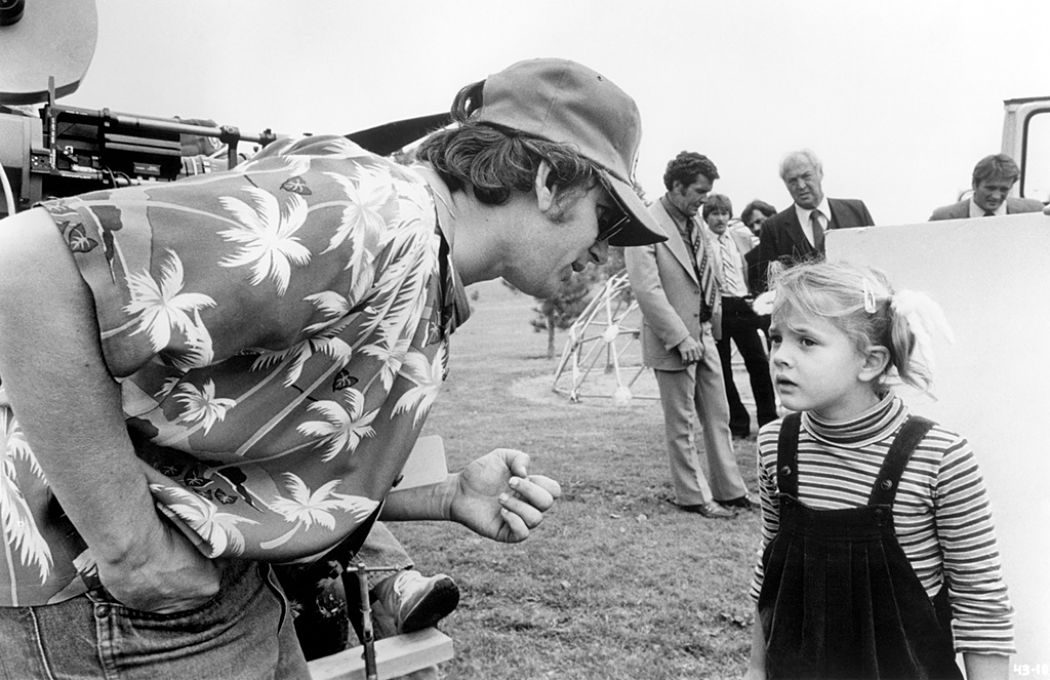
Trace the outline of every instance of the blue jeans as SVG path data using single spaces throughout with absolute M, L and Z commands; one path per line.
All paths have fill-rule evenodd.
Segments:
M 174 680 L 214 678 L 218 680 L 301 679 L 310 676 L 295 634 L 287 602 L 269 567 L 255 562 L 231 561 L 224 570 L 220 592 L 211 601 L 191 611 L 163 615 L 129 609 L 101 590 L 52 605 L 0 608 L 0 680 L 31 680 L 61 678 L 120 680 Z

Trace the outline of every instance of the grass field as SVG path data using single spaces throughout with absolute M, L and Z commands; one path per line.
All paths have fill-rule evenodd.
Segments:
M 480 538 L 460 526 L 444 523 L 412 523 L 392 526 L 425 573 L 444 571 L 454 576 L 462 590 L 461 605 L 440 627 L 455 641 L 455 658 L 440 668 L 445 679 L 526 680 L 549 678 L 664 680 L 741 677 L 745 670 L 753 611 L 746 592 L 760 526 L 757 511 L 730 521 L 708 520 L 679 511 L 672 504 L 659 403 L 638 398 L 623 407 L 606 399 L 591 398 L 575 404 L 543 387 L 552 378 L 556 362 L 545 358 L 546 338 L 529 327 L 531 300 L 492 283 L 480 285 L 472 319 L 452 337 L 451 373 L 424 432 L 443 436 L 452 469 L 496 447 L 518 448 L 531 454 L 533 471 L 559 480 L 564 495 L 541 526 L 523 543 L 508 546 Z M 748 484 L 754 489 L 754 439 L 737 443 L 738 458 Z

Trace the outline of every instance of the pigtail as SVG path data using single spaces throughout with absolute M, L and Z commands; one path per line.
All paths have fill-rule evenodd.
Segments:
M 924 293 L 910 290 L 901 290 L 894 293 L 890 300 L 891 341 L 895 367 L 901 380 L 929 394 L 932 385 L 934 366 L 933 335 L 938 332 L 950 342 L 954 342 L 954 336 L 941 307 Z

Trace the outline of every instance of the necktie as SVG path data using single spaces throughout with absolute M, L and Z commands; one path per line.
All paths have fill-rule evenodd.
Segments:
M 713 309 L 716 300 L 720 293 L 715 268 L 710 253 L 710 246 L 706 239 L 699 236 L 699 231 L 694 224 L 693 235 L 693 241 L 696 245 L 698 255 L 701 292 L 704 305 L 708 313 Z
M 997 214 L 993 211 L 989 211 L 987 209 L 984 213 L 985 218 L 986 217 L 991 217 L 996 215 Z
M 730 237 L 726 232 L 718 237 L 719 248 L 723 271 L 723 284 L 722 289 L 725 294 L 734 294 L 738 292 L 737 259 L 731 246 L 730 241 Z
M 820 220 L 821 212 L 818 210 L 813 210 L 810 214 L 810 221 L 813 234 L 813 243 L 814 247 L 820 254 L 824 255 L 824 229 L 821 224 Z

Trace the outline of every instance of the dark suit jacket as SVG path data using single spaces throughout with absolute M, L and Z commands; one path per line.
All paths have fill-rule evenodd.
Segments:
M 970 199 L 965 199 L 954 204 L 940 207 L 934 210 L 929 220 L 934 221 L 956 219 L 964 219 L 970 217 L 969 209 Z M 1008 197 L 1006 202 L 1007 214 L 1034 212 L 1041 212 L 1044 206 L 1039 200 L 1031 199 Z
M 769 262 L 779 261 L 788 266 L 824 255 L 817 253 L 806 237 L 798 220 L 794 203 L 763 223 L 755 266 L 757 270 L 755 277 L 759 284 L 758 293 L 768 288 L 767 274 Z M 828 198 L 828 206 L 831 213 L 829 217 L 828 230 L 832 229 L 873 226 L 874 221 L 863 201 L 856 199 L 840 199 Z

